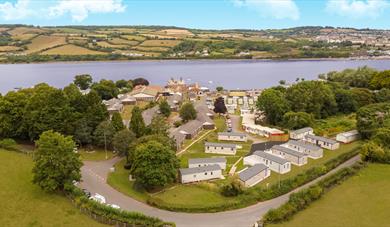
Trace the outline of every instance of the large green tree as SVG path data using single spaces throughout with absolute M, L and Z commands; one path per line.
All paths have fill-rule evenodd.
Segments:
M 76 75 L 74 79 L 74 84 L 78 86 L 81 90 L 85 90 L 89 88 L 92 83 L 92 76 L 88 74 L 83 74 L 81 75 Z
M 113 146 L 115 150 L 116 151 L 117 151 L 120 156 L 125 156 L 127 160 L 128 163 L 129 161 L 129 159 L 130 145 L 135 142 L 136 138 L 134 134 L 134 133 L 127 129 L 123 129 L 115 134 L 113 138 Z
M 276 125 L 281 123 L 283 119 L 283 115 L 290 110 L 289 104 L 288 103 L 283 92 L 280 91 L 272 88 L 263 91 L 259 97 L 257 101 L 257 108 L 265 113 L 267 120 L 270 124 L 272 124 Z
M 94 142 L 97 146 L 104 147 L 112 147 L 112 141 L 116 131 L 112 124 L 109 120 L 105 120 L 107 121 L 104 121 L 99 124 L 94 132 Z
M 80 170 L 82 163 L 79 158 L 78 154 L 74 153 L 75 144 L 70 136 L 65 137 L 59 133 L 51 131 L 45 131 L 40 137 L 36 144 L 38 148 L 34 156 L 34 160 L 35 164 L 33 170 L 33 182 L 42 188 L 43 190 L 51 192 L 65 190 L 72 185 L 73 181 L 79 181 L 81 178 Z
M 375 97 L 373 93 L 368 89 L 364 88 L 355 88 L 351 90 L 352 96 L 356 103 L 358 108 L 371 104 L 375 102 Z
M 159 103 L 159 107 L 160 113 L 164 115 L 165 117 L 169 117 L 171 113 L 171 109 L 167 101 L 165 100 L 164 100 Z
M 342 89 L 336 89 L 335 92 L 335 98 L 337 103 L 338 111 L 346 114 L 354 112 L 357 110 L 358 104 L 354 97 L 354 95 L 350 90 Z
M 155 141 L 150 141 L 146 143 L 138 145 L 135 151 L 134 161 L 132 165 L 131 173 L 135 178 L 137 182 L 144 186 L 147 190 L 151 190 L 163 187 L 175 181 L 177 174 L 177 170 L 179 167 L 179 162 L 174 152 L 167 146 Z
M 390 103 L 378 103 L 374 104 L 368 105 L 359 109 L 356 116 L 357 122 L 357 127 L 359 131 L 363 138 L 370 138 L 376 133 L 377 129 L 384 127 L 390 127 Z
M 371 87 L 375 89 L 379 89 L 386 88 L 390 89 L 390 70 L 386 70 L 375 74 L 372 78 L 370 82 Z
M 107 80 L 103 79 L 96 83 L 92 84 L 91 88 L 96 91 L 103 100 L 107 100 L 111 99 L 115 97 L 119 94 L 119 90 L 116 86 L 116 84 L 111 80 Z
M 298 129 L 310 126 L 312 126 L 314 122 L 312 115 L 304 112 L 288 112 L 283 115 L 283 126 L 289 129 Z
M 188 122 L 187 121 L 196 119 L 197 115 L 197 113 L 192 103 L 188 102 L 186 103 L 184 103 L 180 109 L 179 114 L 181 118 L 184 122 Z
M 167 122 L 166 118 L 161 115 L 155 115 L 152 119 L 152 120 L 149 126 L 148 125 L 149 131 L 148 129 L 149 134 L 156 134 L 166 136 L 168 136 L 168 131 L 170 127 L 167 123 Z
M 137 138 L 138 138 L 144 135 L 146 131 L 146 127 L 142 116 L 142 110 L 137 106 L 135 106 L 132 111 L 132 114 L 130 122 L 130 127 L 131 131 L 133 131 Z
M 125 126 L 124 126 L 122 118 L 120 113 L 116 112 L 114 112 L 111 119 L 112 124 L 114 128 L 117 132 L 122 130 L 125 129 Z

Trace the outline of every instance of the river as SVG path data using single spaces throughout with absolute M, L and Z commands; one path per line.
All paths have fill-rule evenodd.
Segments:
M 153 84 L 164 85 L 169 78 L 176 78 L 183 77 L 188 83 L 195 82 L 199 82 L 202 86 L 206 86 L 212 88 L 219 86 L 230 89 L 238 89 L 263 88 L 277 85 L 280 80 L 285 80 L 289 82 L 295 81 L 297 77 L 308 80 L 317 78 L 320 73 L 325 73 L 334 70 L 341 70 L 347 68 L 354 68 L 365 65 L 375 68 L 379 70 L 390 69 L 390 60 L 301 60 L 279 61 L 253 60 L 198 60 L 176 61 L 167 60 L 163 61 L 138 61 L 116 62 L 87 62 L 20 64 L 0 64 L 0 92 L 4 93 L 19 87 L 29 87 L 39 83 L 44 82 L 57 87 L 63 87 L 72 82 L 74 76 L 80 74 L 91 74 L 96 82 L 103 78 L 112 80 L 127 79 L 131 79 L 142 76 L 147 79 Z

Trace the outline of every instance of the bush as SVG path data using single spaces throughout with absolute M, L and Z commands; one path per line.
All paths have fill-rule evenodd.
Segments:
M 223 186 L 221 190 L 221 194 L 224 196 L 229 197 L 238 196 L 238 195 L 243 193 L 244 191 L 244 187 L 241 182 L 237 179 L 233 179 L 228 183 Z
M 131 169 L 132 165 L 130 162 L 128 162 L 124 165 L 124 169 L 129 170 Z
M 7 149 L 14 149 L 14 148 L 16 144 L 15 140 L 11 139 L 7 138 L 9 139 L 4 139 L 0 140 L 0 148 Z
M 174 123 L 175 128 L 176 127 L 180 127 L 182 125 L 182 121 L 177 121 L 175 122 Z

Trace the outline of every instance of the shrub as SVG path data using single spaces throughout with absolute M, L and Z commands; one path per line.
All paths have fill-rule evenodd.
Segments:
M 15 140 L 11 139 L 7 138 L 9 139 L 4 139 L 0 140 L 0 148 L 7 149 L 12 149 L 14 148 L 16 144 Z
M 228 183 L 223 186 L 221 190 L 221 194 L 224 196 L 229 197 L 238 196 L 238 195 L 243 193 L 244 191 L 244 187 L 241 182 L 237 179 L 233 179 Z

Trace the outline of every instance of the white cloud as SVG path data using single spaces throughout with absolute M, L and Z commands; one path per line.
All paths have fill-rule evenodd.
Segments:
M 29 16 L 33 15 L 33 12 L 29 7 L 30 0 L 18 0 L 17 2 L 13 3 L 9 2 L 9 1 L 2 3 L 0 3 L 0 14 L 3 19 L 8 21 L 11 20 L 16 20 L 25 18 Z
M 73 20 L 78 22 L 82 21 L 87 18 L 90 13 L 115 13 L 124 12 L 126 7 L 122 4 L 122 0 L 61 0 L 54 6 L 49 7 L 49 17 L 55 17 L 62 16 L 69 13 Z
M 300 16 L 299 8 L 293 0 L 233 0 L 233 4 L 238 7 L 246 7 L 254 10 L 260 13 L 264 17 L 270 17 L 278 19 L 289 19 L 298 20 Z
M 364 18 L 362 17 L 376 18 L 382 14 L 386 9 L 386 8 L 390 7 L 390 2 L 386 0 L 329 0 L 326 5 L 326 11 L 330 13 L 351 18 Z

